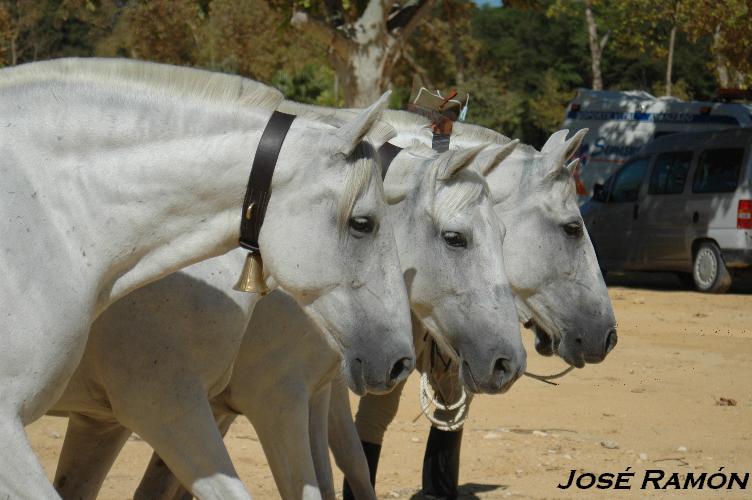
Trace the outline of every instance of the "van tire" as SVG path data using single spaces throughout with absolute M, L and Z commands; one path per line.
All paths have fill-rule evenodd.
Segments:
M 696 289 L 701 292 L 708 293 L 724 293 L 728 291 L 731 286 L 732 280 L 731 276 L 726 267 L 718 247 L 714 242 L 706 241 L 699 245 L 694 255 L 692 276 Z

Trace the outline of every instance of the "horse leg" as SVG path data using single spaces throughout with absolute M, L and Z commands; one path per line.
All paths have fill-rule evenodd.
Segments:
M 183 498 L 191 499 L 194 496 L 184 489 L 167 465 L 156 452 L 153 452 L 146 470 L 137 488 L 134 498 L 141 498 L 155 500 L 175 500 Z
M 118 418 L 145 439 L 154 449 L 181 483 L 189 489 L 193 495 L 203 499 L 250 499 L 250 495 L 236 473 L 217 426 L 211 408 L 201 387 L 198 383 L 193 398 L 183 398 L 194 402 L 187 407 L 179 408 L 179 412 L 175 413 L 175 407 L 155 408 L 152 412 L 122 416 Z M 138 489 L 134 498 L 150 498 L 161 495 L 163 491 L 148 491 L 149 483 Z M 175 418 L 157 421 L 152 415 L 176 414 Z
M 350 407 L 347 385 L 339 375 L 331 384 L 331 396 L 328 419 L 329 425 L 329 443 L 336 463 L 347 479 L 346 483 L 349 487 L 349 494 L 360 500 L 375 500 L 376 496 L 371 480 L 371 476 L 363 447 L 354 424 Z
M 191 500 L 194 496 L 185 489 L 165 463 L 155 451 L 151 457 L 149 464 L 143 477 L 137 489 L 137 497 L 155 500 Z M 217 417 L 217 421 L 220 433 L 224 437 L 229 429 L 236 416 L 232 414 L 224 414 Z
M 69 421 L 54 480 L 54 484 L 61 497 L 66 498 L 87 499 L 96 497 L 107 474 L 129 436 L 131 431 L 113 420 L 101 421 L 79 413 L 72 412 L 69 417 Z
M 0 441 L 2 445 L 2 452 L 0 452 L 0 498 L 5 499 L 25 498 L 44 499 L 55 499 L 59 498 L 30 445 L 24 430 L 24 426 L 16 415 L 8 416 L 0 413 Z
M 331 391 L 331 384 L 326 384 L 310 400 L 309 434 L 310 444 L 317 481 L 322 497 L 329 500 L 334 500 L 336 497 L 329 453 L 328 434 L 328 419 Z
M 316 473 L 309 441 L 309 427 L 308 402 L 297 399 L 284 405 L 285 411 L 275 411 L 272 404 L 266 404 L 264 414 L 258 413 L 251 421 L 257 433 L 281 496 L 285 500 L 318 500 L 322 498 L 318 487 Z M 246 411 L 245 405 L 236 405 L 244 414 L 251 415 L 251 411 Z
M 0 289 L 0 314 L 3 318 L 0 334 L 3 340 L 0 349 L 0 476 L 0 498 L 31 498 L 38 499 L 59 498 L 34 452 L 24 431 L 24 426 L 43 416 L 60 396 L 81 358 L 86 343 L 87 328 L 73 320 L 73 324 L 58 320 L 56 324 L 44 310 L 24 311 L 30 307 L 30 303 L 14 302 L 15 297 L 8 297 Z M 80 309 L 69 307 L 65 311 L 69 317 L 78 319 L 84 316 Z

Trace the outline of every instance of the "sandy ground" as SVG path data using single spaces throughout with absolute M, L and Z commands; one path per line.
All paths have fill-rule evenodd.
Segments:
M 619 324 L 619 344 L 605 362 L 568 374 L 556 388 L 524 377 L 506 396 L 476 398 L 465 430 L 460 481 L 464 498 L 569 498 L 575 495 L 600 498 L 650 496 L 685 498 L 752 498 L 752 480 L 746 490 L 643 491 L 639 490 L 644 469 L 662 469 L 669 472 L 716 472 L 722 466 L 726 472 L 752 473 L 752 295 L 749 289 L 722 296 L 710 296 L 683 290 L 671 280 L 640 276 L 611 281 L 610 291 Z M 413 376 L 403 396 L 400 412 L 387 435 L 377 485 L 379 498 L 410 498 L 420 487 L 420 472 L 428 424 L 424 418 L 415 419 L 419 412 L 417 378 Z M 240 474 L 257 499 L 279 497 L 252 427 L 245 421 L 238 421 L 230 431 L 228 445 Z M 101 499 L 130 499 L 151 453 L 147 443 L 131 438 L 102 488 Z M 555 486 L 567 478 L 571 469 L 599 473 L 624 471 L 628 466 L 637 473 L 630 490 L 559 490 Z M 27 429 L 49 475 L 53 474 L 67 419 L 45 417 Z M 561 361 L 535 355 L 530 335 L 525 334 L 531 372 L 552 373 L 563 368 Z M 736 400 L 736 406 L 718 405 L 721 397 Z

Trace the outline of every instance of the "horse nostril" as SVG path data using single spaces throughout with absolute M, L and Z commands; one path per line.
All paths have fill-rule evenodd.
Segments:
M 403 357 L 396 362 L 390 370 L 388 384 L 391 386 L 395 385 L 405 378 L 412 370 L 413 366 L 413 362 L 412 358 L 407 357 Z
M 499 358 L 494 362 L 493 373 L 494 378 L 498 378 L 499 376 L 513 371 L 511 362 L 507 359 L 503 358 Z
M 612 349 L 616 346 L 618 339 L 616 328 L 612 328 L 608 331 L 606 339 L 604 356 L 610 353 Z

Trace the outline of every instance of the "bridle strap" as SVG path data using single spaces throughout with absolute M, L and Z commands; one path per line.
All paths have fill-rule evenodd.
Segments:
M 394 159 L 403 149 L 390 143 L 386 142 L 378 149 L 378 153 L 382 169 L 382 180 L 384 180 L 386 176 L 388 170 L 391 163 Z
M 259 254 L 258 240 L 271 192 L 271 183 L 274 171 L 283 142 L 296 116 L 274 110 L 262 134 L 253 161 L 242 208 L 239 245 L 254 254 Z

